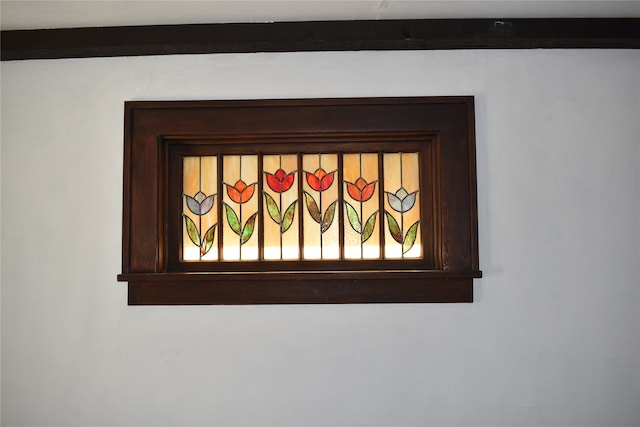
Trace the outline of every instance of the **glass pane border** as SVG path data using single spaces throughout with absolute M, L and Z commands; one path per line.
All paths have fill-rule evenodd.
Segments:
M 473 97 L 409 97 L 405 98 L 365 98 L 223 101 L 138 101 L 125 103 L 125 126 L 122 271 L 117 280 L 128 282 L 129 304 L 237 304 L 411 302 L 473 302 L 473 279 L 481 277 L 478 258 L 474 112 Z M 422 183 L 420 188 L 431 189 L 432 196 L 420 198 L 425 218 L 431 218 L 429 227 L 423 227 L 423 236 L 432 230 L 433 236 L 422 260 L 384 260 L 293 261 L 256 262 L 251 267 L 244 263 L 222 263 L 226 268 L 198 262 L 196 268 L 179 263 L 177 237 L 183 227 L 170 219 L 183 203 L 172 201 L 176 158 L 181 159 L 182 152 L 211 153 L 214 145 L 223 154 L 243 154 L 281 152 L 286 147 L 295 152 L 358 152 L 383 151 L 384 144 L 408 145 L 420 146 L 422 177 L 434 178 L 431 184 Z M 301 138 L 305 140 L 304 144 L 293 142 Z

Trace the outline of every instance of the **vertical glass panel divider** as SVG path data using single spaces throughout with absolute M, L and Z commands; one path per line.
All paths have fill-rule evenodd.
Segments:
M 219 220 L 217 241 L 218 251 L 218 255 L 217 260 L 219 261 L 223 259 L 223 253 L 224 245 L 223 247 L 224 237 L 224 226 L 225 218 L 223 210 L 224 189 L 223 180 L 223 155 L 218 153 L 217 160 L 217 207 L 218 216 Z
M 325 206 L 323 204 L 323 197 L 322 191 L 319 191 L 317 197 L 318 195 L 318 203 L 320 219 L 319 249 L 320 259 L 324 259 L 324 234 L 322 230 L 324 215 L 323 216 Z M 322 167 L 322 154 L 318 152 L 318 163 L 317 168 L 325 170 Z M 322 180 L 320 180 L 320 187 L 322 187 Z
M 384 183 L 385 171 L 383 165 L 383 157 L 384 153 L 382 151 L 378 151 L 378 188 L 379 192 L 378 196 L 379 202 L 379 248 L 380 252 L 379 255 L 381 259 L 385 259 L 385 229 L 386 225 L 384 197 L 385 193 L 385 187 Z
M 264 177 L 263 154 L 256 156 L 258 157 L 257 174 L 257 184 L 258 214 L 257 220 L 258 228 L 258 259 L 261 261 L 265 259 L 264 236 L 266 229 L 264 221 L 263 212 L 264 188 L 263 187 Z M 282 260 L 282 247 L 281 250 L 281 258 Z
M 305 180 L 305 177 L 303 169 L 303 156 L 299 151 L 296 156 L 297 164 L 297 182 L 296 189 L 297 187 L 298 221 L 298 260 L 302 260 L 304 257 L 304 209 L 305 203 L 303 191 L 303 184 Z
M 339 259 L 344 261 L 345 257 L 344 222 L 344 194 L 343 190 L 344 184 L 344 172 L 343 168 L 344 162 L 344 158 L 343 160 L 344 153 L 340 152 L 338 156 L 338 212 L 337 216 L 339 231 Z
M 417 235 L 416 241 L 419 241 L 420 247 L 420 254 L 424 259 L 425 253 L 425 244 L 429 240 L 425 239 L 427 229 L 425 226 L 432 223 L 426 219 L 427 212 L 431 211 L 430 209 L 426 209 L 425 202 L 427 200 L 433 200 L 433 175 L 429 176 L 429 181 L 424 186 L 426 179 L 426 171 L 424 165 L 427 156 L 425 155 L 423 150 L 423 154 L 417 153 L 417 175 L 420 182 L 418 186 L 420 197 L 418 207 L 420 211 L 419 217 L 420 221 L 419 229 Z M 428 154 L 432 155 L 434 149 L 430 149 Z M 427 231 L 433 235 L 433 230 Z M 428 190 L 426 189 L 430 186 L 432 187 Z M 429 195 L 427 198 L 427 192 L 428 191 Z M 432 255 L 430 249 L 429 253 Z

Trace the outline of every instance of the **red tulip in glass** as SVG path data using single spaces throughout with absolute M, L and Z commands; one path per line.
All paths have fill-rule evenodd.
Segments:
M 320 192 L 327 190 L 333 184 L 335 171 L 328 173 L 322 168 L 318 168 L 313 174 L 306 172 L 306 179 L 309 186 L 314 190 Z
M 293 184 L 295 175 L 295 171 L 291 173 L 287 174 L 284 170 L 280 168 L 273 174 L 265 172 L 268 186 L 272 190 L 277 193 L 281 193 L 285 192 L 290 189 Z

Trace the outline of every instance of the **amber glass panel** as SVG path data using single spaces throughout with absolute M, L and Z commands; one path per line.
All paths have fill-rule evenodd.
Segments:
M 235 156 L 223 156 L 223 196 L 222 200 L 223 208 L 223 227 L 222 256 L 224 260 L 256 260 L 259 256 L 259 238 L 258 206 L 260 198 L 257 194 L 258 166 L 258 156 L 252 155 Z
M 210 260 L 218 260 L 218 254 L 216 234 L 218 222 L 216 205 L 217 173 L 217 156 L 196 157 L 191 156 L 183 158 L 183 231 L 182 243 L 183 248 L 182 257 L 185 261 Z
M 356 154 L 344 154 L 343 159 L 343 187 L 344 203 L 344 257 L 350 259 L 373 258 L 380 258 L 379 208 L 378 161 L 378 154 L 372 153 L 360 153 Z
M 338 154 L 304 154 L 302 161 L 304 179 L 303 188 L 304 206 L 303 225 L 303 259 L 336 259 L 340 257 L 339 233 L 340 222 L 338 213 L 339 209 L 338 205 L 339 187 L 337 183 Z
M 298 198 L 297 155 L 264 155 L 263 160 L 264 218 L 264 259 L 270 260 L 293 259 L 299 259 L 299 224 L 298 217 L 299 213 Z
M 384 254 L 385 258 L 420 258 L 422 254 L 422 244 L 420 231 L 419 153 L 384 153 L 383 158 L 384 167 L 385 215 L 385 243 Z

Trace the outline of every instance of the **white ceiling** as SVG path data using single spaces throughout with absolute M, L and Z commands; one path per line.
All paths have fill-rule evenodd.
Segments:
M 572 0 L 554 1 L 503 0 L 499 1 L 469 0 L 436 1 L 432 0 L 411 1 L 401 0 L 358 1 L 310 0 L 283 1 L 263 0 L 244 1 L 212 0 L 132 0 L 128 1 L 116 0 L 98 1 L 86 0 L 64 1 L 0 0 L 1 30 L 106 26 L 178 24 L 235 22 L 264 22 L 277 21 L 383 19 L 509 18 L 594 17 L 640 17 L 640 0 L 630 1 L 603 0 L 599 1 Z

